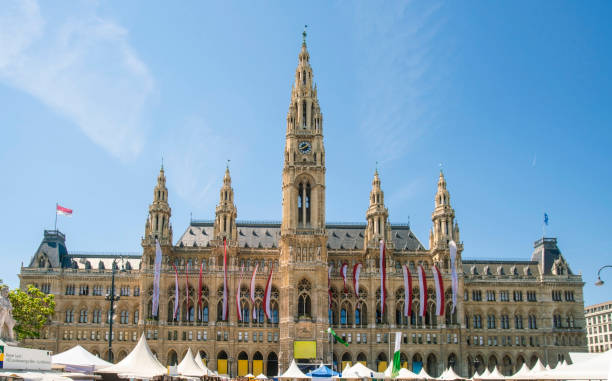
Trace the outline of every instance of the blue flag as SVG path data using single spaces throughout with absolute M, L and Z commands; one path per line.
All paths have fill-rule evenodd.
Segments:
M 549 223 L 549 218 L 547 213 L 544 213 L 544 221 L 545 225 L 548 225 Z

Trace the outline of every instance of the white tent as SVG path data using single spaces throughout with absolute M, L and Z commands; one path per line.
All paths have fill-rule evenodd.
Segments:
M 162 375 L 167 374 L 166 368 L 155 358 L 148 345 L 143 332 L 140 339 L 134 348 L 123 360 L 116 364 L 100 370 L 99 373 L 115 373 L 121 378 L 148 379 Z
M 306 375 L 300 370 L 294 360 L 293 359 L 288 369 L 281 375 L 277 377 L 280 379 L 306 379 L 311 378 Z
M 426 371 L 424 367 L 423 366 L 417 375 L 419 379 L 435 379 L 429 375 Z
M 196 362 L 193 353 L 189 347 L 185 356 L 182 361 L 178 364 L 177 369 L 178 374 L 183 376 L 200 377 L 206 375 L 206 373 Z
M 398 376 L 397 375 L 396 379 L 401 379 L 405 380 L 410 379 L 418 379 L 418 377 L 416 374 L 409 370 L 405 368 L 401 368 L 399 371 Z
M 202 359 L 199 350 L 195 356 L 194 355 L 194 360 L 198 367 L 204 371 L 206 376 L 217 376 L 217 374 L 216 374 L 208 368 L 207 367 L 204 363 Z M 252 374 L 251 377 L 253 377 Z
M 496 365 L 494 369 L 491 373 L 488 369 L 488 368 L 484 371 L 482 375 L 478 376 L 474 376 L 475 381 L 476 380 L 505 380 L 507 377 L 501 374 L 498 369 Z
M 485 369 L 482 374 L 477 374 L 477 371 L 473 378 L 476 379 L 486 379 L 486 377 L 490 376 L 491 372 L 489 371 L 488 367 L 485 367 Z
M 510 379 L 523 380 L 530 379 L 532 374 L 528 366 L 527 367 L 527 363 L 523 363 L 521 367 L 515 374 L 507 378 Z
M 254 378 L 255 376 L 253 374 L 249 373 L 247 374 L 243 377 L 250 378 Z
M 437 379 L 440 380 L 459 380 L 466 379 L 456 374 L 452 368 L 453 367 L 450 367 L 444 371 Z
M 374 371 L 368 368 L 359 362 L 356 362 L 352 367 L 346 369 L 342 373 L 342 378 L 371 378 L 374 373 Z
M 112 365 L 112 363 L 106 361 L 92 354 L 80 345 L 77 345 L 70 349 L 52 356 L 52 364 L 58 364 L 76 368 L 85 367 L 93 367 L 93 370 L 101 369 Z
M 608 350 L 607 352 L 602 353 L 595 357 L 587 360 L 578 362 L 571 365 L 563 366 L 558 366 L 554 369 L 538 376 L 539 379 L 552 379 L 575 380 L 607 380 L 610 375 L 610 373 L 612 362 L 612 350 Z
M 267 376 L 262 373 L 259 374 L 259 375 L 255 377 L 258 380 L 266 380 L 268 379 Z
M 599 356 L 602 353 L 582 352 L 569 352 L 569 356 L 572 363 L 573 364 L 585 361 L 590 360 Z

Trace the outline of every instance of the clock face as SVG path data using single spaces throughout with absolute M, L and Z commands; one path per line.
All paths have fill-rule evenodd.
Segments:
M 311 152 L 311 145 L 310 143 L 306 141 L 303 141 L 299 143 L 298 146 L 299 151 L 303 154 L 307 154 Z

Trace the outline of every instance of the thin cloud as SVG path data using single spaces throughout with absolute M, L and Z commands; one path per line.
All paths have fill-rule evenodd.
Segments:
M 155 89 L 154 80 L 147 67 L 140 59 L 128 41 L 128 31 L 117 23 L 91 14 L 74 14 L 65 19 L 46 19 L 38 2 L 34 0 L 5 2 L 0 9 L 0 63 L 0 81 L 15 88 L 30 94 L 55 111 L 73 122 L 94 142 L 121 159 L 131 159 L 141 152 L 144 143 L 145 129 L 141 121 L 143 112 Z
M 358 26 L 358 37 L 365 45 L 374 47 L 360 58 L 362 85 L 360 115 L 361 124 L 360 131 L 372 153 L 385 152 L 385 161 L 396 159 L 409 151 L 410 147 L 432 126 L 436 107 L 429 102 L 429 98 L 441 76 L 432 68 L 436 53 L 433 44 L 439 30 L 444 21 L 440 14 L 441 3 L 401 2 L 399 3 L 385 3 L 382 8 L 379 3 L 367 3 L 355 13 Z

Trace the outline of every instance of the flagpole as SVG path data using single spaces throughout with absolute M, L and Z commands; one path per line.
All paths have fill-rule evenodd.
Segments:
M 55 218 L 54 229 L 56 232 L 57 230 L 57 209 L 58 203 L 56 202 Z

